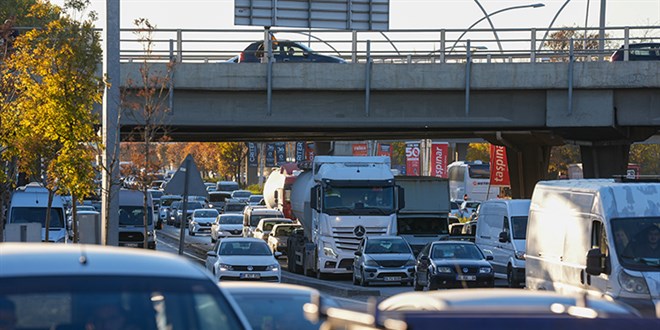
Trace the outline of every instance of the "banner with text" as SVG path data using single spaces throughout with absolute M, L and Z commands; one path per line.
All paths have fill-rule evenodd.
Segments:
M 315 146 L 313 142 L 311 143 L 307 143 L 306 148 L 306 160 L 309 161 L 313 161 L 315 154 Z
M 490 157 L 491 161 L 490 168 L 490 186 L 509 186 L 510 182 L 508 164 L 506 152 L 506 147 L 493 145 L 491 143 L 490 150 Z
M 295 160 L 296 162 L 300 162 L 305 161 L 306 157 L 306 144 L 307 143 L 298 141 L 299 142 L 295 142 Z
M 367 156 L 368 154 L 368 147 L 366 143 L 353 143 L 352 146 L 352 155 L 355 156 Z
M 258 161 L 259 151 L 256 143 L 249 142 L 248 144 L 247 142 L 248 148 L 248 166 L 251 167 L 258 167 Z
M 378 156 L 386 156 L 391 157 L 391 145 L 389 144 L 378 144 L 377 155 Z
M 286 163 L 286 143 L 284 142 L 278 142 L 275 144 L 276 154 L 276 166 L 280 166 Z
M 420 166 L 420 152 L 421 154 L 420 146 L 420 142 L 419 141 L 415 142 L 406 142 L 406 175 L 411 176 L 419 176 L 421 171 Z
M 273 143 L 269 143 L 266 145 L 266 149 L 265 166 L 268 167 L 274 167 L 275 165 L 275 144 Z
M 447 171 L 448 151 L 449 147 L 449 143 L 439 143 L 433 142 L 431 145 L 431 175 L 437 177 L 444 178 L 448 178 Z

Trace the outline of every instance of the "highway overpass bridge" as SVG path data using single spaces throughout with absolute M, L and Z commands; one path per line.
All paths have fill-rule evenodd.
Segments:
M 529 196 L 534 183 L 545 175 L 551 146 L 571 143 L 580 144 L 587 177 L 604 177 L 624 172 L 630 143 L 645 140 L 660 130 L 660 62 L 603 62 L 416 64 L 318 63 L 273 63 L 269 75 L 269 65 L 260 63 L 177 63 L 174 71 L 171 110 L 164 121 L 174 141 L 322 140 L 355 139 L 466 138 L 477 137 L 508 147 L 512 173 L 519 173 L 512 183 L 521 196 Z M 122 63 L 123 79 L 136 79 L 140 63 Z M 122 115 L 122 132 L 127 133 L 139 122 Z M 151 68 L 164 73 L 164 64 L 156 64 Z

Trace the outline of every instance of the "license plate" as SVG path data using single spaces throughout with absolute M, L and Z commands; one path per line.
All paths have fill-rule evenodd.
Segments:
M 258 273 L 241 273 L 240 276 L 243 279 L 258 279 L 260 278 L 260 274 Z
M 124 246 L 129 247 L 138 247 L 138 243 L 125 243 Z
M 468 281 L 474 281 L 476 280 L 476 276 L 474 275 L 457 275 L 457 280 Z
M 401 277 L 399 276 L 387 276 L 383 278 L 385 279 L 383 280 L 388 281 L 401 281 Z

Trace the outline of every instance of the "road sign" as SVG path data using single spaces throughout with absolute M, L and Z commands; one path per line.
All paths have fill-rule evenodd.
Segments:
M 188 171 L 189 178 L 188 189 L 188 194 L 195 196 L 204 196 L 208 199 L 208 194 L 200 173 L 194 161 L 193 157 L 189 154 L 184 160 L 173 176 L 167 184 L 163 193 L 173 195 L 184 195 L 185 175 L 186 171 Z M 188 159 L 190 160 L 188 168 L 185 165 Z
M 234 21 L 235 25 L 306 28 L 322 28 L 344 30 L 385 31 L 389 29 L 389 0 L 260 0 L 235 0 L 235 12 Z

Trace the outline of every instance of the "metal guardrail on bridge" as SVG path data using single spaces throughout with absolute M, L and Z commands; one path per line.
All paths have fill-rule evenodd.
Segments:
M 484 29 L 392 30 L 385 32 L 346 31 L 328 30 L 272 29 L 274 38 L 299 42 L 322 54 L 342 57 L 353 63 L 366 62 L 368 57 L 375 63 L 465 63 L 468 53 L 473 63 L 523 63 L 568 61 L 570 44 L 573 43 L 573 55 L 576 61 L 598 61 L 609 60 L 610 55 L 622 45 L 627 50 L 628 45 L 641 42 L 660 42 L 660 26 L 636 26 L 632 27 L 605 27 L 604 50 L 598 51 L 598 38 L 599 28 L 533 28 Z M 147 59 L 151 61 L 208 62 L 223 62 L 238 54 L 251 43 L 264 38 L 264 30 L 247 29 L 156 29 L 152 31 L 152 54 L 145 57 L 145 52 L 137 37 L 138 29 L 121 29 L 121 61 L 137 61 Z M 471 51 L 466 53 L 467 43 Z

